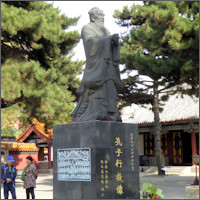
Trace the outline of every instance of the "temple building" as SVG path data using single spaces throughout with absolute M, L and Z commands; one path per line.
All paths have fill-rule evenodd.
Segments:
M 163 111 L 160 113 L 161 131 L 161 147 L 165 166 L 188 166 L 192 165 L 192 156 L 199 153 L 199 98 L 191 98 L 191 97 L 184 95 L 182 99 L 179 95 L 172 95 L 163 107 Z M 144 107 L 136 105 L 132 105 L 131 107 L 126 107 L 123 111 L 122 118 L 124 123 L 137 123 L 139 132 L 139 144 L 140 166 L 155 166 L 156 162 L 154 154 L 154 116 L 149 106 Z
M 39 171 L 43 172 L 47 171 L 52 168 L 53 155 L 52 151 L 52 137 L 53 133 L 52 129 L 47 129 L 47 131 L 46 131 L 44 123 L 40 123 L 37 119 L 34 119 L 30 125 L 24 129 L 22 133 L 15 138 L 11 137 L 1 137 L 2 141 L 1 142 L 1 153 L 2 157 L 1 159 L 1 163 L 5 163 L 8 155 L 12 155 L 13 156 L 15 160 L 15 164 L 17 169 L 23 169 L 26 165 L 26 157 L 28 156 L 32 156 L 34 162 L 39 170 Z
M 161 146 L 164 164 L 166 166 L 192 166 L 192 156 L 199 153 L 199 98 L 194 98 L 184 95 L 182 99 L 179 95 L 173 95 L 165 103 L 163 110 L 160 114 L 161 130 Z M 53 158 L 53 150 L 52 145 L 53 133 L 53 129 L 45 129 L 45 124 L 40 122 L 35 118 L 30 125 L 18 136 L 16 138 L 10 137 L 1 137 L 1 163 L 5 163 L 8 155 L 12 155 L 15 159 L 17 169 L 23 169 L 26 165 L 26 156 L 31 155 L 34 159 L 34 161 L 39 170 L 44 171 L 52 168 Z M 134 123 L 138 124 L 139 136 L 139 146 L 140 166 L 155 166 L 156 162 L 154 154 L 154 118 L 153 113 L 150 108 L 150 106 L 140 106 L 133 104 L 132 106 L 124 108 L 122 112 L 122 119 L 124 123 Z
M 39 149 L 34 143 L 28 144 L 30 143 L 22 143 L 12 142 L 2 141 L 1 144 L 1 162 L 2 164 L 6 163 L 6 160 L 8 156 L 13 156 L 15 160 L 15 165 L 17 169 L 22 169 L 26 167 L 26 157 L 28 156 L 32 156 L 34 163 L 34 164 L 38 165 L 38 155 Z

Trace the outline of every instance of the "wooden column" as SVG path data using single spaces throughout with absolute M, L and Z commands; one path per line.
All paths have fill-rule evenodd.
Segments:
M 37 133 L 36 135 L 36 141 L 35 142 L 37 147 Z
M 38 160 L 39 161 L 44 161 L 44 147 L 39 147 Z
M 51 144 L 49 144 L 48 147 L 48 163 L 49 161 L 48 166 L 50 170 L 52 168 L 51 163 Z
M 193 129 L 191 134 L 191 138 L 192 150 L 192 155 L 193 157 L 196 153 L 197 155 L 197 149 L 196 142 L 196 138 L 195 129 Z

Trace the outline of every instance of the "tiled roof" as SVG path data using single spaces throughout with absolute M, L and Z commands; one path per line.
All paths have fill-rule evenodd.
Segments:
M 1 143 L 1 149 L 5 150 L 6 149 L 6 145 Z
M 169 121 L 159 122 L 162 124 L 166 124 L 181 123 L 182 124 L 190 122 L 198 122 L 199 120 L 199 118 L 193 118 L 195 119 L 190 119 L 176 120 Z M 139 123 L 138 125 L 146 126 L 147 125 L 152 125 L 155 123 L 153 122 L 149 123 Z
M 39 132 L 46 137 L 49 138 L 49 136 L 45 131 L 45 123 L 40 123 L 37 119 L 33 119 L 32 122 L 32 123 Z
M 164 102 L 163 110 L 160 114 L 160 119 L 161 123 L 164 123 L 178 121 L 184 121 L 188 120 L 189 121 L 199 119 L 199 99 L 197 98 L 193 98 L 187 95 L 183 95 L 182 99 L 180 95 L 173 95 L 169 97 L 168 101 Z M 150 104 L 145 107 L 140 106 L 135 104 L 132 104 L 132 106 L 126 107 L 123 109 L 122 114 L 122 119 L 124 123 L 129 123 L 146 124 L 153 123 L 154 121 L 154 115 L 151 109 L 151 108 Z
M 25 133 L 26 135 L 26 133 L 32 126 L 30 123 L 24 130 L 23 128 L 23 132 L 15 137 L 17 138 L 15 139 L 19 140 Z
M 6 143 L 1 143 L 1 147 L 2 149 L 6 149 L 6 145 L 8 147 L 9 151 L 13 151 L 26 152 L 38 152 L 39 150 L 39 148 L 34 144 L 36 143 L 22 143 L 10 142 L 8 143 L 4 142 Z
M 53 129 L 47 129 L 48 134 L 46 133 L 45 128 L 45 123 L 42 123 L 37 120 L 38 119 L 33 119 L 32 122 L 32 124 L 28 125 L 27 128 L 25 128 L 23 132 L 18 136 L 16 136 L 16 139 L 19 141 L 28 131 L 31 127 L 37 128 L 35 129 L 41 133 L 41 134 L 47 138 L 48 138 L 52 139 L 53 131 Z

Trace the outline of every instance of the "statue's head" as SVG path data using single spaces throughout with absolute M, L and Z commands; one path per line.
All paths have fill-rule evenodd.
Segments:
M 88 13 L 89 13 L 90 21 L 91 22 L 96 22 L 94 23 L 98 22 L 96 23 L 102 23 L 103 26 L 104 22 L 104 16 L 105 16 L 102 10 L 101 10 L 97 7 L 95 7 L 91 9 Z

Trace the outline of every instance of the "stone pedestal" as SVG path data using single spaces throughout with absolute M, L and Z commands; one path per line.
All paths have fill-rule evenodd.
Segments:
M 138 127 L 134 124 L 130 124 L 113 122 L 93 121 L 86 122 L 80 122 L 63 125 L 57 125 L 53 127 L 54 138 L 53 139 L 54 160 L 53 169 L 53 192 L 54 199 L 119 199 L 139 199 L 139 168 L 138 145 Z
M 50 173 L 51 170 L 50 170 L 48 166 L 49 164 L 49 162 L 47 161 L 38 161 L 38 163 L 37 167 L 38 173 Z
M 199 185 L 189 185 L 191 186 L 186 186 L 186 191 L 188 200 L 189 199 L 199 199 Z

